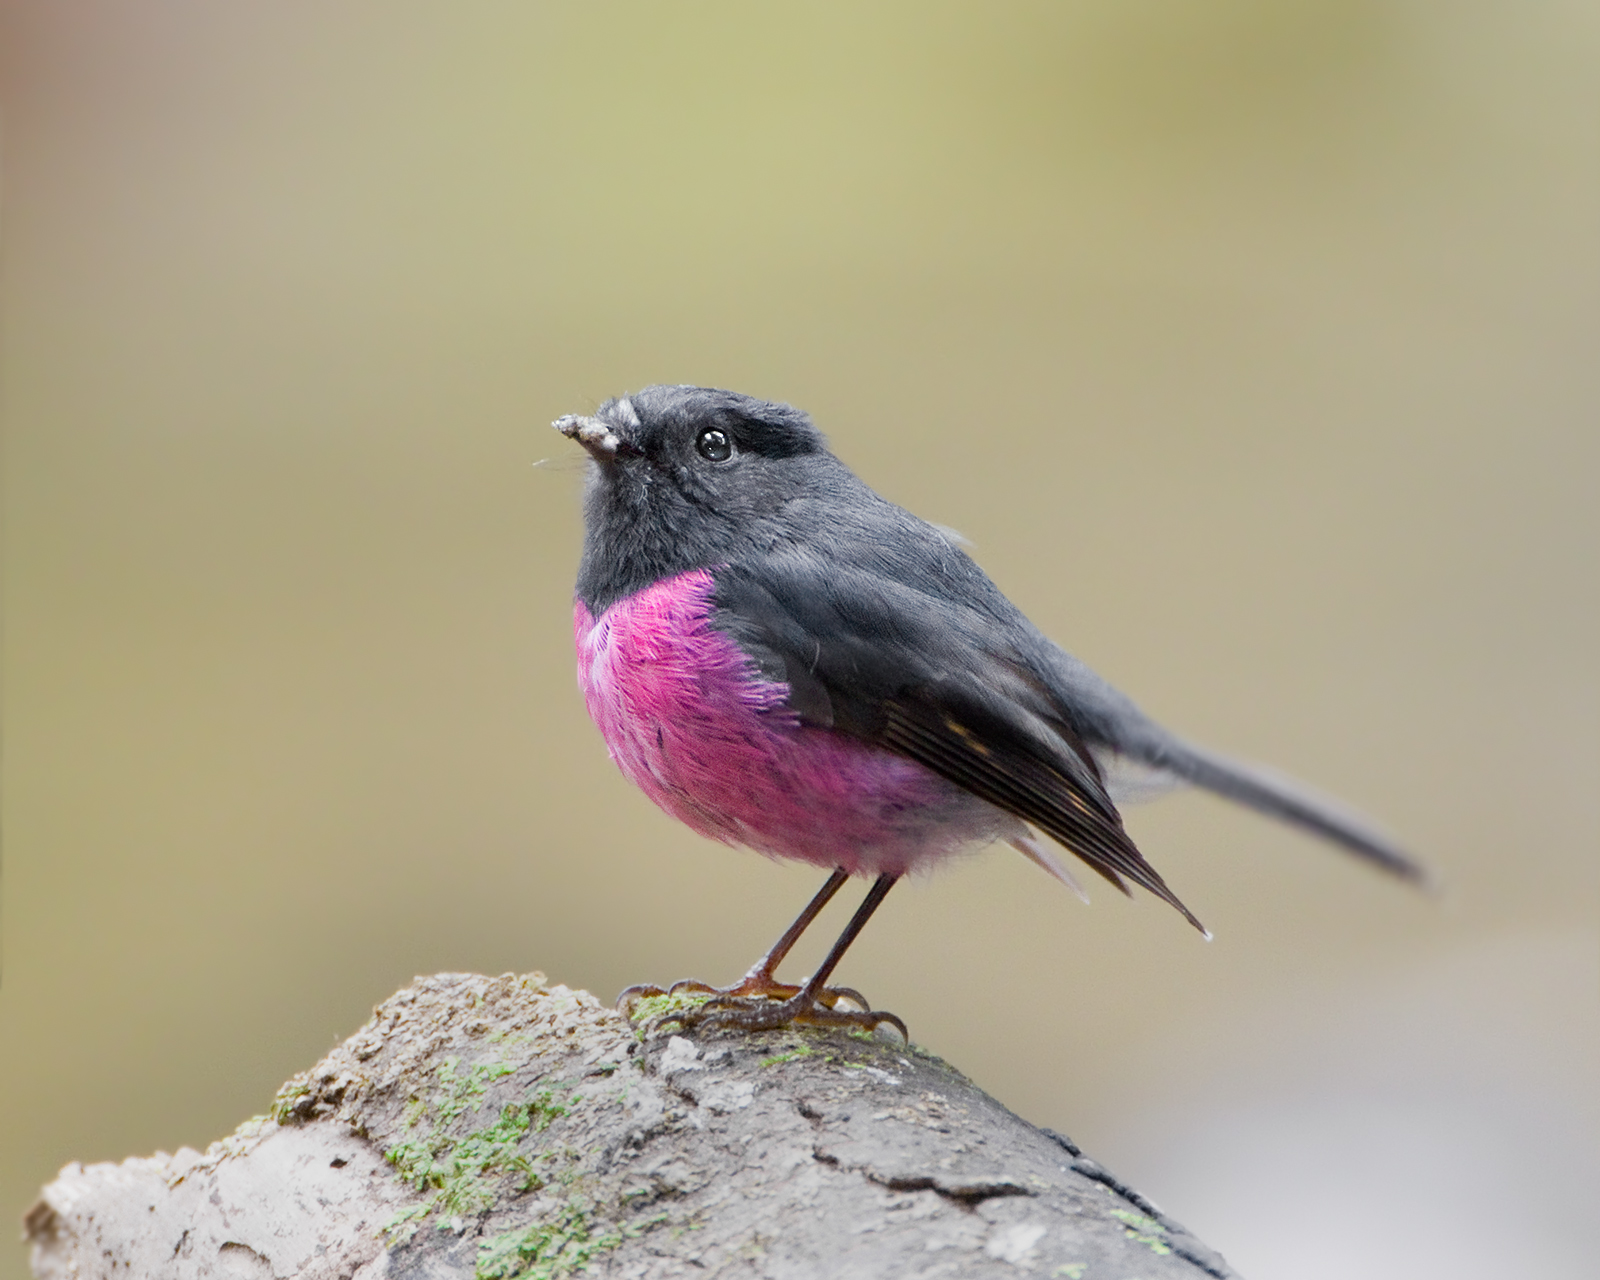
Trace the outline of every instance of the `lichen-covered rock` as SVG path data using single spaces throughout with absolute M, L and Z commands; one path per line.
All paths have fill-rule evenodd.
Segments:
M 252 1121 L 210 1150 L 65 1170 L 26 1218 L 37 1277 L 273 1277 L 283 1278 L 657 1276 L 881 1277 L 898 1276 L 1225 1277 L 1222 1260 L 1060 1138 L 1020 1121 L 937 1058 L 869 1038 L 807 1030 L 690 1038 L 662 1019 L 648 1033 L 585 993 L 547 984 L 542 976 L 445 975 L 422 979 L 383 1003 L 362 1030 L 280 1091 L 271 1116 Z M 659 1001 L 644 1012 L 671 1015 Z

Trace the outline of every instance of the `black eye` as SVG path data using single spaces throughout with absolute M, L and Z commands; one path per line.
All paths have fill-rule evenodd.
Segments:
M 732 443 L 728 435 L 719 428 L 707 428 L 698 435 L 696 442 L 697 451 L 708 460 L 715 462 L 727 461 L 731 456 L 733 451 Z

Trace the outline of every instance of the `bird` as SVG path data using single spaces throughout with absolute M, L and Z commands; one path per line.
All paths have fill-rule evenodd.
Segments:
M 799 1023 L 907 1033 L 904 1022 L 848 988 L 827 985 L 846 951 L 897 880 L 974 846 L 1004 841 L 1082 896 L 1082 888 L 1051 844 L 1059 845 L 1125 894 L 1137 885 L 1171 906 L 1206 937 L 1210 935 L 1128 836 L 1117 803 L 1193 784 L 1320 836 L 1402 880 L 1424 882 L 1424 868 L 1369 819 L 1277 772 L 1231 759 L 1177 737 L 1035 627 L 967 554 L 959 537 L 880 496 L 835 455 L 808 414 L 789 405 L 717 388 L 656 384 L 551 424 L 589 453 L 582 503 L 584 535 L 574 597 L 574 634 L 581 694 L 615 764 L 660 808 L 706 838 L 829 869 L 829 878 L 791 926 L 735 985 L 719 988 L 691 980 L 670 987 L 708 997 L 676 1020 L 763 1030 Z M 779 982 L 776 967 L 851 876 L 873 880 L 866 897 L 820 966 L 800 984 Z M 652 985 L 625 990 L 623 1002 L 668 993 Z

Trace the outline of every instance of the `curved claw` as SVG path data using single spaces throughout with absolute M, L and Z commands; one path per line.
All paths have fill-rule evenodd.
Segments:
M 650 984 L 637 984 L 626 987 L 618 994 L 614 1007 L 623 1012 L 629 1012 L 633 1004 L 640 999 L 669 994 L 660 987 Z
M 715 994 L 721 990 L 699 980 L 685 979 L 673 982 L 664 994 L 670 996 L 685 992 Z

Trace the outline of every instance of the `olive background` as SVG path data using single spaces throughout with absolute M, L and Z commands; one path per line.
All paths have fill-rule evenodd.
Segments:
M 971 538 L 975 557 L 1040 626 L 1181 734 L 1294 772 L 1382 819 L 1438 870 L 1445 891 L 1430 899 L 1284 827 L 1192 793 L 1129 811 L 1132 834 L 1217 937 L 1207 945 L 1167 908 L 1095 885 L 1089 909 L 1007 849 L 985 851 L 894 892 L 840 973 L 1022 1116 L 1067 1132 L 1256 1278 L 1574 1276 L 1591 1266 L 1596 1218 L 1600 704 L 1595 566 L 1600 358 L 1600 12 L 1579 0 L 1102 0 L 1047 5 L 34 2 L 0 10 L 5 575 L 3 981 L 0 985 L 0 1217 L 13 1224 L 59 1165 L 208 1143 L 251 1114 L 415 973 L 537 969 L 608 998 L 630 981 L 737 977 L 797 911 L 823 876 L 703 841 L 653 809 L 612 767 L 575 689 L 570 629 L 583 459 L 546 424 L 657 380 L 721 385 L 803 406 L 881 493 Z M 789 967 L 802 974 L 852 907 L 843 894 Z M 0 1277 L 26 1274 L 24 1250 L 5 1242 Z

